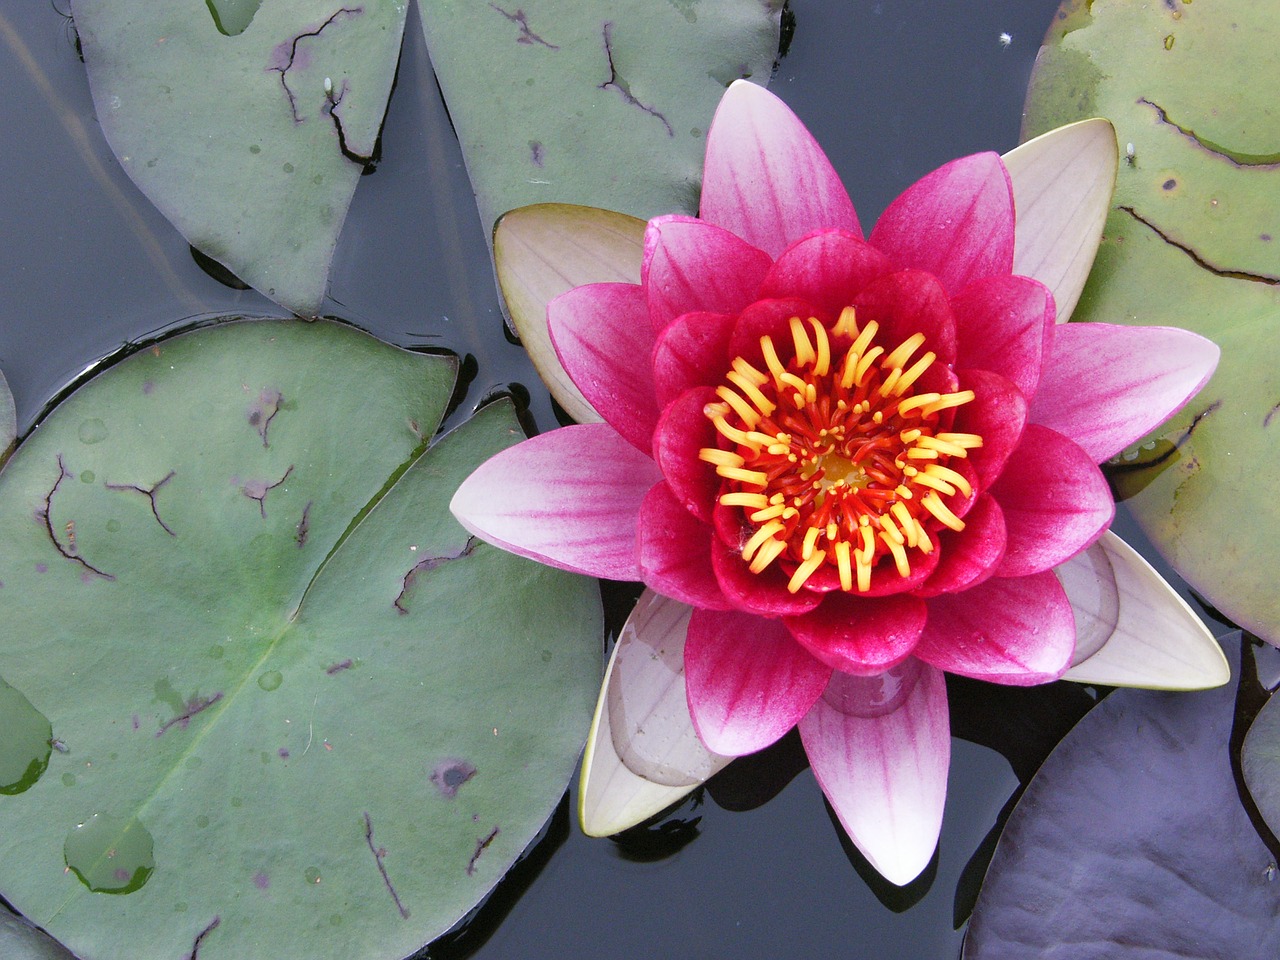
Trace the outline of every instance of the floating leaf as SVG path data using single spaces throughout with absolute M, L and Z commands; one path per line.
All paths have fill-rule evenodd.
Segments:
M 55 746 L 43 776 L 21 794 L 0 797 L 0 894 L 77 953 L 96 960 L 251 958 L 269 941 L 307 958 L 402 958 L 439 934 L 475 904 L 510 867 L 560 800 L 581 746 L 598 683 L 601 622 L 596 583 L 519 559 L 470 539 L 446 510 L 455 487 L 478 463 L 521 437 L 510 403 L 494 404 L 423 452 L 452 392 L 453 361 L 399 350 L 339 324 L 267 321 L 202 328 L 136 353 L 76 391 L 24 442 L 0 474 L 0 667 L 6 680 L 51 722 Z
M 1037 62 L 1028 98 L 1024 136 L 1085 116 L 1104 115 L 1116 125 L 1121 159 L 1116 193 L 1097 262 L 1074 317 L 1080 320 L 1187 327 L 1219 343 L 1223 356 L 1214 379 L 1181 414 L 1116 460 L 1112 476 L 1148 535 L 1191 584 L 1228 617 L 1271 641 L 1280 640 L 1280 597 L 1273 576 L 1280 554 L 1273 532 L 1280 524 L 1280 446 L 1270 434 L 1280 429 L 1280 341 L 1273 335 L 1280 311 L 1280 113 L 1273 107 L 1279 82 L 1280 4 L 1131 3 L 1120 0 L 1065 1 Z M 1208 547 L 1205 531 L 1231 531 L 1227 542 Z
M 1276 909 L 1276 865 L 1241 805 L 1228 754 L 1236 691 L 1235 683 L 1211 691 L 1177 694 L 1131 690 L 1116 691 L 1080 721 L 1039 770 L 1011 816 L 998 845 L 972 918 L 964 954 L 966 960 L 1024 960 L 1028 957 L 1112 958 L 1141 956 L 1146 960 L 1268 958 L 1280 954 L 1280 915 Z M 1230 653 L 1234 674 L 1239 675 L 1239 655 Z
M 1257 714 L 1244 740 L 1241 756 L 1242 771 L 1252 798 L 1273 834 L 1280 833 L 1280 700 L 1273 695 Z
M 0 794 L 19 794 L 33 786 L 46 770 L 55 742 L 49 720 L 34 707 L 21 692 L 0 680 L 0 728 L 4 733 L 0 740 Z
M 420 0 L 424 31 L 434 69 L 453 118 L 486 230 L 508 209 L 546 201 L 586 204 L 646 218 L 661 213 L 696 211 L 707 126 L 729 82 L 745 76 L 766 82 L 778 49 L 781 4 L 773 0 L 633 0 L 624 4 L 599 0 L 524 0 L 520 2 L 458 3 L 447 0 Z
M 75 958 L 53 939 L 21 918 L 13 915 L 0 906 L 0 955 L 7 960 L 75 960 Z
M 315 316 L 324 295 L 331 256 L 357 182 L 374 150 L 396 68 L 405 18 L 405 3 L 343 3 L 338 0 L 300 0 L 262 5 L 226 0 L 156 4 L 147 0 L 75 0 L 73 10 L 99 122 L 121 165 L 142 191 L 192 244 L 270 298 L 301 315 Z

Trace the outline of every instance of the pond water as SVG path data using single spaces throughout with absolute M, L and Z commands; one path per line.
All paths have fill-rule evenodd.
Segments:
M 563 804 L 541 842 L 471 923 L 424 954 L 433 957 L 713 957 L 842 956 L 934 960 L 959 957 L 964 923 L 994 839 L 993 831 L 1016 790 L 1093 700 L 1090 692 L 1065 683 L 1031 691 L 1001 690 L 948 678 L 955 739 L 950 790 L 938 857 L 923 878 L 901 891 L 882 882 L 842 840 L 793 735 L 761 756 L 739 764 L 656 826 L 614 841 L 584 839 Z M 121 173 L 96 125 L 70 22 L 49 3 L 8 4 L 0 13 L 0 117 L 9 147 L 0 154 L 0 231 L 6 256 L 0 262 L 0 364 L 15 394 L 21 431 L 78 373 L 122 345 L 212 314 L 280 315 L 280 309 L 257 294 L 222 286 L 195 264 L 186 244 Z M 952 157 L 984 149 L 1007 150 L 1016 144 L 1023 96 L 1039 43 L 1057 8 L 1057 0 L 994 0 L 972 5 L 921 0 L 795 0 L 795 37 L 772 82 L 826 148 L 868 225 L 901 188 Z M 454 424 L 496 390 L 526 396 L 539 429 L 555 425 L 551 406 L 522 350 L 505 337 L 482 228 L 412 10 L 377 170 L 361 182 L 339 243 L 325 310 L 403 346 L 442 348 L 475 358 L 475 372 Z M 612 589 L 618 611 L 635 593 Z

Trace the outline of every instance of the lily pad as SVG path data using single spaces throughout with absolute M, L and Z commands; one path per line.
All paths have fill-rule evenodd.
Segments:
M 964 960 L 1022 960 L 1030 956 L 1098 960 L 1140 956 L 1146 960 L 1264 958 L 1280 954 L 1280 914 L 1276 909 L 1276 865 L 1240 802 L 1229 753 L 1237 683 L 1207 691 L 1177 694 L 1131 690 L 1116 691 L 1083 718 L 1043 765 L 1014 810 L 997 847 L 970 924 Z M 1238 651 L 1228 650 L 1234 677 L 1240 675 Z
M 0 906 L 0 955 L 7 960 L 75 960 L 75 958 L 53 939 L 21 918 L 13 915 Z
M 1257 714 L 1244 740 L 1241 756 L 1242 772 L 1254 802 L 1273 834 L 1280 834 L 1280 701 L 1273 695 Z
M 748 76 L 765 83 L 778 52 L 781 3 L 776 0 L 629 0 L 623 3 L 598 0 L 525 0 L 521 2 L 459 3 L 449 0 L 419 0 L 425 36 L 433 65 L 456 128 L 486 231 L 505 210 L 540 202 L 578 203 L 642 217 L 697 209 L 706 131 L 721 95 L 732 80 Z
M 1116 125 L 1121 159 L 1116 192 L 1095 266 L 1074 316 L 1079 320 L 1185 327 L 1220 344 L 1222 359 L 1213 380 L 1182 413 L 1112 464 L 1117 492 L 1126 496 L 1145 531 L 1185 578 L 1229 618 L 1273 642 L 1280 640 L 1280 599 L 1273 576 L 1280 554 L 1273 532 L 1280 524 L 1280 446 L 1271 434 L 1280 429 L 1280 340 L 1273 334 L 1280 312 L 1280 116 L 1273 93 L 1279 86 L 1280 5 L 1274 2 L 1229 5 L 1180 1 L 1140 4 L 1116 0 L 1068 1 L 1050 31 L 1032 78 L 1023 133 L 1027 138 L 1057 124 L 1087 116 L 1104 115 Z M 1206 531 L 1230 531 L 1227 538 L 1206 549 Z
M 197 953 L 202 960 L 260 956 L 264 944 L 289 943 L 289 954 L 311 958 L 401 958 L 447 929 L 503 876 L 559 802 L 583 742 L 598 685 L 601 620 L 596 583 L 525 561 L 471 540 L 446 510 L 454 489 L 477 464 L 522 437 L 511 404 L 493 404 L 427 449 L 452 389 L 454 361 L 401 351 L 335 322 L 261 321 L 207 327 L 138 351 L 79 389 L 56 409 L 0 472 L 0 673 L 51 724 L 54 747 L 42 776 L 24 792 L 0 797 L 0 895 L 86 960 L 165 960 Z
M 294 0 L 258 5 L 230 0 L 157 4 L 145 0 L 74 0 L 73 11 L 99 122 L 124 171 L 191 244 L 267 296 L 296 313 L 314 317 L 322 302 L 334 247 L 359 177 L 373 154 L 394 77 L 406 15 L 406 3 L 344 3 L 339 0 Z

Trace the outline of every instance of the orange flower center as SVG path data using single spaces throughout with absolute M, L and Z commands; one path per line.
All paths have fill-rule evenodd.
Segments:
M 918 332 L 887 353 L 876 341 L 879 328 L 874 320 L 859 330 L 854 309 L 848 306 L 829 330 L 814 318 L 789 320 L 795 353 L 785 365 L 769 335 L 759 340 L 767 373 L 738 356 L 717 393 L 722 402 L 708 404 L 704 411 L 728 445 L 700 450 L 700 455 L 726 482 L 718 502 L 741 510 L 750 527 L 740 552 L 752 572 L 761 573 L 776 561 L 789 576 L 788 589 L 794 593 L 826 565 L 836 571 L 842 591 L 868 592 L 873 568 L 888 557 L 901 577 L 909 577 L 914 553 L 929 554 L 936 548 L 931 532 L 944 528 L 959 531 L 965 526 L 948 505 L 948 499 L 973 493 L 967 478 L 946 464 L 983 444 L 979 435 L 939 431 L 939 414 L 975 399 L 971 390 L 948 393 L 917 392 L 912 388 L 936 360 L 935 352 L 919 353 L 927 338 Z M 832 338 L 851 342 L 841 359 L 832 357 Z

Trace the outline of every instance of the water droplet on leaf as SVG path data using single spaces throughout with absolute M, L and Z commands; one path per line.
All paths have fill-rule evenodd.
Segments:
M 152 835 L 135 817 L 127 820 L 104 814 L 96 814 L 69 831 L 64 844 L 65 863 L 92 892 L 126 894 L 140 889 L 147 881 L 155 867 Z

